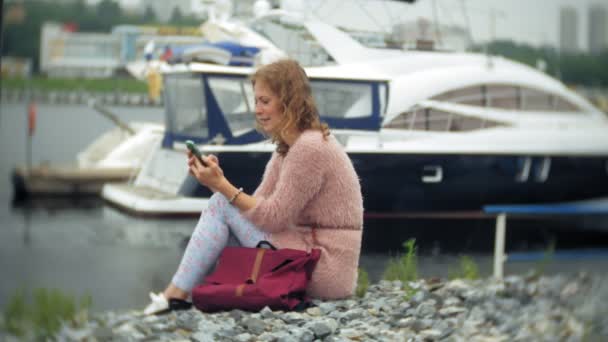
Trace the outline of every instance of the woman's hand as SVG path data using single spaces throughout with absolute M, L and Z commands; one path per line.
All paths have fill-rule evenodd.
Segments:
M 207 165 L 208 166 L 203 166 L 201 162 L 189 151 L 187 152 L 188 160 L 189 173 L 199 181 L 199 183 L 207 187 L 213 192 L 219 192 L 228 199 L 232 198 L 239 190 L 224 177 L 223 171 L 220 167 L 218 158 L 212 154 L 202 158 Z M 236 199 L 232 204 L 242 210 L 248 210 L 252 208 L 256 205 L 256 198 L 245 193 L 240 193 Z
M 218 188 L 225 180 L 223 172 L 219 165 L 219 161 L 217 157 L 213 155 L 204 156 L 202 157 L 207 166 L 203 166 L 201 162 L 188 150 L 188 161 L 189 173 L 197 179 L 199 183 L 211 189 L 212 192 L 216 192 Z

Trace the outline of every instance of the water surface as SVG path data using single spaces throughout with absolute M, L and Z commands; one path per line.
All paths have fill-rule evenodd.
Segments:
M 3 103 L 0 107 L 0 272 L 0 308 L 4 307 L 11 295 L 18 289 L 57 288 L 74 295 L 92 294 L 94 310 L 117 310 L 142 308 L 147 302 L 147 292 L 161 290 L 170 279 L 178 263 L 186 240 L 196 222 L 196 218 L 168 219 L 134 217 L 127 215 L 97 198 L 50 198 L 30 201 L 18 206 L 13 205 L 10 176 L 13 166 L 26 162 L 26 105 Z M 493 235 L 493 221 L 407 220 L 375 221 L 367 220 L 365 224 L 364 249 L 360 264 L 370 272 L 373 281 L 379 279 L 388 259 L 408 237 L 415 237 L 420 247 L 419 272 L 423 277 L 446 277 L 457 269 L 458 253 L 466 253 L 474 257 L 483 275 L 491 275 Z M 32 159 L 34 164 L 44 161 L 66 163 L 74 161 L 76 153 L 98 136 L 114 126 L 111 122 L 86 106 L 42 105 L 38 107 L 38 119 L 35 134 L 32 139 Z M 543 249 L 554 236 L 556 222 L 532 221 L 533 230 L 512 230 L 509 235 L 517 238 L 510 240 L 507 247 L 512 250 Z M 164 121 L 162 108 L 109 107 L 125 121 Z M 561 261 L 547 265 L 547 272 L 588 270 L 605 271 L 608 263 L 604 259 Z M 606 238 L 586 235 L 577 230 L 571 230 L 569 234 L 557 236 L 563 246 L 570 240 L 572 246 L 608 246 Z M 533 263 L 509 263 L 506 268 L 507 272 L 522 272 L 534 267 Z M 566 221 L 559 223 L 565 229 L 572 229 L 575 223 Z

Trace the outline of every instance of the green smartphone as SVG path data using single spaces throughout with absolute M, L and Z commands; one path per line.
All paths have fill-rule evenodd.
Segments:
M 206 162 L 202 159 L 203 155 L 194 142 L 190 140 L 186 140 L 185 142 L 186 146 L 191 152 L 192 154 L 196 156 L 199 160 L 205 167 L 208 166 Z

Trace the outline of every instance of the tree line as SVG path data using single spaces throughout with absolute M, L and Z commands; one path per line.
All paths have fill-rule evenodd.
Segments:
M 525 44 L 519 44 L 512 41 L 501 40 L 492 42 L 486 46 L 480 45 L 473 46 L 472 50 L 479 52 L 486 51 L 490 54 L 495 55 L 499 55 L 528 65 L 534 67 L 538 67 L 539 61 L 546 66 L 544 71 L 550 75 L 559 79 L 569 85 L 579 85 L 608 87 L 608 49 L 604 49 L 600 54 L 594 55 L 582 53 L 566 53 L 560 52 L 557 48 L 549 46 L 535 47 Z

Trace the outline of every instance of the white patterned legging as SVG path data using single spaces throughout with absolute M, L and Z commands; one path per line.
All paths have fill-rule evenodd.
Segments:
M 254 247 L 261 241 L 267 239 L 267 234 L 261 230 L 243 216 L 239 209 L 230 204 L 226 198 L 220 193 L 214 193 L 209 201 L 207 208 L 203 210 L 195 229 L 186 248 L 179 266 L 172 280 L 173 284 L 183 290 L 189 292 L 203 280 L 217 260 L 221 252 L 228 244 L 229 238 L 234 237 L 241 246 Z

